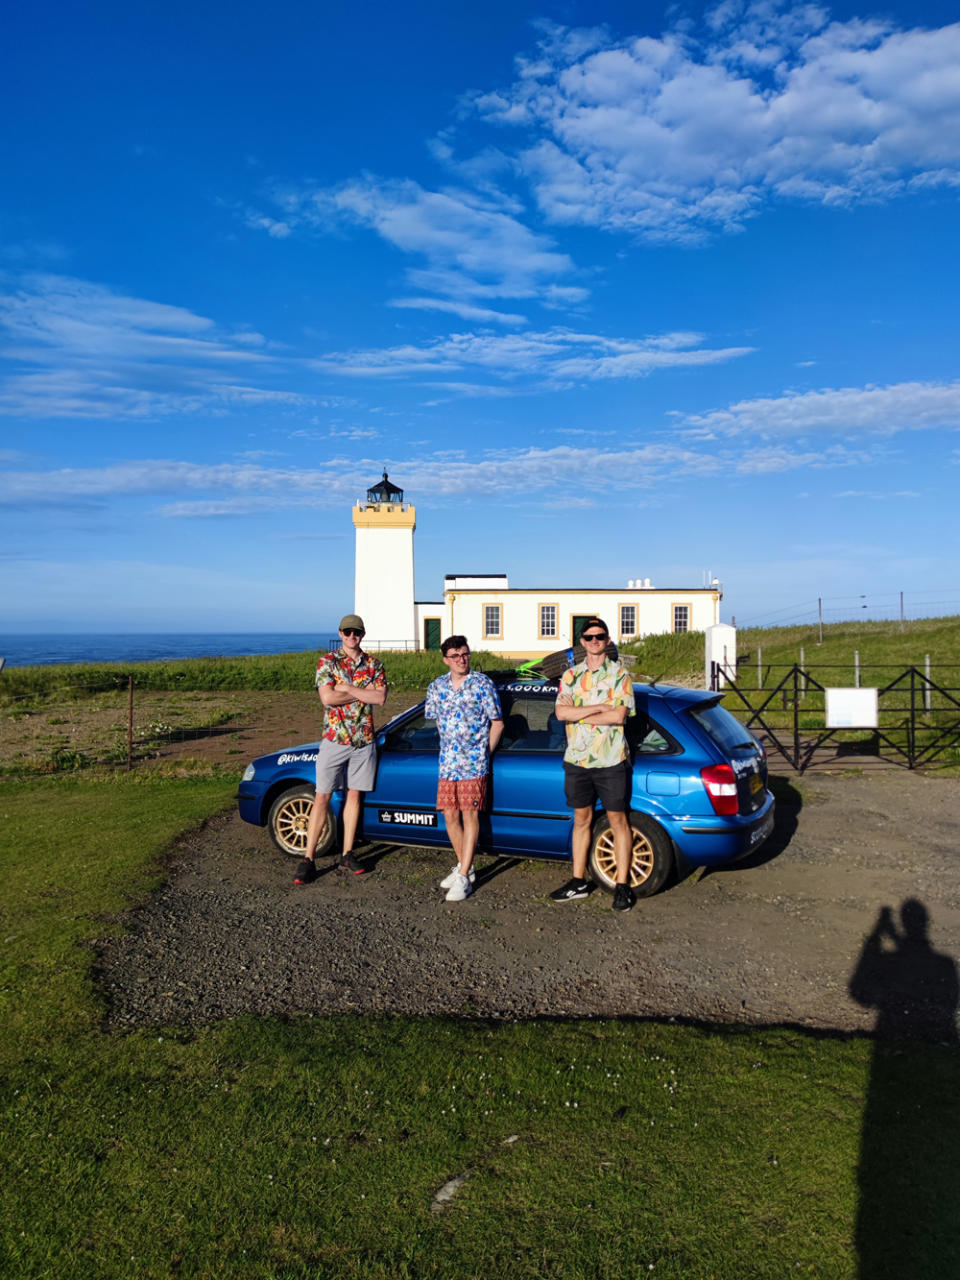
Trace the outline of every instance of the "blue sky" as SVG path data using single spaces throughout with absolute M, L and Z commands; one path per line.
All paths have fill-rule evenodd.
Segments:
M 352 504 L 385 468 L 417 506 L 417 597 L 436 598 L 445 572 L 507 572 L 514 586 L 617 586 L 642 575 L 661 587 L 700 586 L 708 570 L 724 582 L 724 618 L 765 624 L 814 617 L 819 596 L 827 618 L 895 614 L 903 590 L 908 615 L 960 612 L 954 491 L 960 479 L 957 214 L 960 195 L 960 30 L 946 4 L 823 7 L 725 1 L 714 7 L 491 1 L 484 5 L 251 3 L 54 5 L 42 0 L 11 11 L 0 66 L 4 120 L 0 209 L 0 630 L 325 630 L 353 601 Z

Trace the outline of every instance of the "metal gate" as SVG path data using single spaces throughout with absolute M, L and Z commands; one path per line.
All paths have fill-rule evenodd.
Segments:
M 826 687 L 809 670 L 793 664 L 773 687 L 749 691 L 738 679 L 732 682 L 715 662 L 712 669 L 711 688 L 725 691 L 725 706 L 769 746 L 773 747 L 795 770 L 802 773 L 826 745 L 834 745 L 838 752 L 850 746 L 851 739 L 840 735 L 867 735 L 870 744 L 863 754 L 878 755 L 912 769 L 923 767 L 957 749 L 960 739 L 960 689 L 944 687 L 915 665 L 907 668 L 878 689 L 880 727 L 871 730 L 826 728 L 823 706 Z

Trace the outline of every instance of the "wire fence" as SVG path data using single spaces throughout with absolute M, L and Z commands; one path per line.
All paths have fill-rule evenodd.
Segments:
M 0 775 L 63 773 L 95 765 L 132 770 L 136 764 L 158 758 L 174 745 L 236 735 L 247 711 L 244 694 L 230 691 L 157 691 L 138 688 L 133 676 L 127 676 L 112 688 L 105 688 L 102 679 L 92 683 L 74 682 L 42 695 L 34 692 L 5 697 L 0 715 Z M 240 746 L 225 749 L 226 753 L 242 755 Z

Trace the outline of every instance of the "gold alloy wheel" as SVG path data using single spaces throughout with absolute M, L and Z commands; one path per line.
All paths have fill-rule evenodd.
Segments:
M 303 796 L 297 795 L 289 799 L 278 811 L 275 822 L 278 839 L 292 852 L 299 854 L 306 848 L 307 830 L 313 801 Z
M 655 852 L 649 838 L 631 824 L 633 840 L 633 850 L 630 880 L 631 887 L 635 889 L 647 881 L 653 869 L 655 860 Z M 607 827 L 596 839 L 594 844 L 593 861 L 597 872 L 612 885 L 616 882 L 616 864 L 613 829 Z
M 284 792 L 274 800 L 269 813 L 267 825 L 271 836 L 278 848 L 285 853 L 298 858 L 302 856 L 306 847 L 309 820 L 314 798 L 314 790 L 308 786 L 300 786 Z M 316 853 L 321 855 L 327 852 L 335 843 L 336 829 L 332 816 L 328 812 L 326 822 L 318 841 Z

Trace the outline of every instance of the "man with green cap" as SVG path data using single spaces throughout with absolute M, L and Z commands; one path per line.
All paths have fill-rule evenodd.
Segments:
M 326 823 L 331 793 L 346 781 L 346 796 L 342 815 L 343 845 L 337 869 L 351 875 L 363 874 L 367 869 L 352 856 L 360 812 L 361 793 L 371 790 L 375 783 L 377 764 L 372 707 L 384 705 L 387 695 L 387 683 L 383 663 L 362 651 L 361 644 L 365 631 L 362 619 L 355 613 L 341 619 L 339 630 L 341 645 L 337 650 L 322 655 L 317 666 L 316 685 L 324 710 L 324 727 L 318 747 L 316 766 L 316 792 L 308 824 L 306 848 L 294 880 L 295 884 L 308 884 L 316 877 L 315 854 L 318 841 Z

